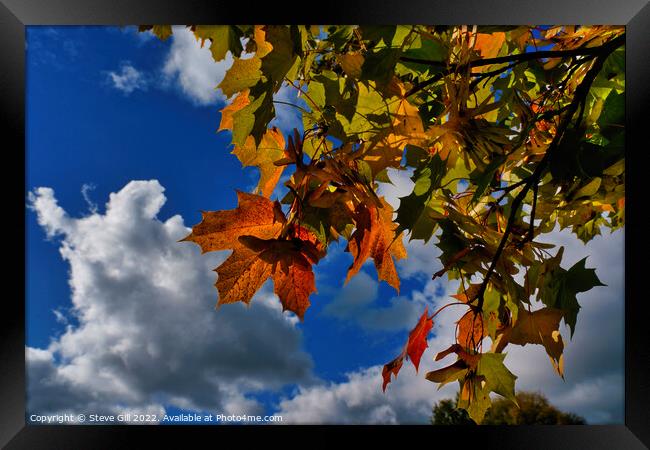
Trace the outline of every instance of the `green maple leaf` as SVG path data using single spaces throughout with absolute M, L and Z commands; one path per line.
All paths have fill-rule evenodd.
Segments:
M 247 59 L 242 59 L 236 58 L 231 67 L 226 73 L 219 87 L 226 96 L 230 97 L 234 94 L 255 85 L 260 81 L 262 74 L 260 70 L 262 64 L 260 58 L 254 57 Z
M 243 50 L 241 42 L 242 33 L 237 27 L 229 25 L 196 25 L 195 34 L 199 39 L 210 39 L 211 43 L 210 48 L 213 58 L 217 63 L 225 58 L 228 50 L 235 56 L 240 56 Z
M 412 178 L 415 183 L 413 191 L 410 195 L 400 198 L 400 205 L 397 211 L 398 232 L 411 230 L 410 239 L 423 239 L 425 242 L 429 240 L 435 230 L 436 223 L 435 216 L 441 216 L 441 205 L 432 197 L 438 189 L 446 171 L 446 164 L 438 155 L 434 155 L 427 163 L 416 170 Z M 439 211 L 436 215 L 436 206 Z
M 485 377 L 485 384 L 484 388 L 490 392 L 494 392 L 502 396 L 511 400 L 516 403 L 514 387 L 515 381 L 517 377 L 507 369 L 503 362 L 506 355 L 505 353 L 483 353 L 478 363 L 477 374 Z
M 232 142 L 237 145 L 243 146 L 248 135 L 252 135 L 255 139 L 256 144 L 259 145 L 269 123 L 275 116 L 275 110 L 272 101 L 272 95 L 270 82 L 259 83 L 250 90 L 251 103 L 233 114 L 233 121 Z
M 491 401 L 489 395 L 489 391 L 484 384 L 481 378 L 474 375 L 472 378 L 459 381 L 461 387 L 460 390 L 468 393 L 469 398 L 459 398 L 458 407 L 466 410 L 470 418 L 479 425 L 482 422 L 486 412 L 491 407 Z
M 546 306 L 557 308 L 563 310 L 565 323 L 569 326 L 571 333 L 571 337 L 573 336 L 580 306 L 577 300 L 576 295 L 581 292 L 586 292 L 597 286 L 607 286 L 600 281 L 595 272 L 595 269 L 588 269 L 585 267 L 586 257 L 572 266 L 568 271 L 558 266 L 549 272 L 544 281 L 538 297 Z
M 289 28 L 285 26 L 267 26 L 265 40 L 272 45 L 274 49 L 262 58 L 261 69 L 265 76 L 269 79 L 273 81 L 275 90 L 279 88 L 285 76 L 292 80 L 295 78 L 299 64 L 299 58 L 295 51 L 295 46 L 291 36 L 291 32 Z
M 378 86 L 385 86 L 393 76 L 396 63 L 398 62 L 401 51 L 390 47 L 385 47 L 375 52 L 370 52 L 366 54 L 364 63 L 362 67 L 360 80 L 372 80 L 376 82 Z

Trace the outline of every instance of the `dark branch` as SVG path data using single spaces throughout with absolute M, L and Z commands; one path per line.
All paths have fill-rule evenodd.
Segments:
M 599 47 L 600 53 L 576 90 L 573 98 L 557 129 L 556 133 L 544 156 L 537 165 L 533 173 L 528 179 L 524 187 L 514 199 L 511 205 L 511 210 L 504 233 L 490 265 L 485 275 L 477 296 L 478 300 L 477 309 L 481 311 L 487 286 L 510 236 L 512 231 L 517 213 L 527 193 L 533 185 L 537 185 L 549 162 L 554 156 L 565 132 L 583 100 L 587 95 L 594 80 L 602 68 L 607 57 L 625 41 L 623 35 Z
M 498 75 L 506 71 L 515 67 L 519 63 L 514 63 L 492 71 L 487 72 L 471 73 L 471 76 L 476 77 L 470 84 L 470 89 L 473 90 L 481 81 L 485 79 L 493 76 Z
M 520 63 L 543 58 L 558 58 L 580 56 L 598 56 L 611 53 L 615 49 L 625 44 L 625 34 L 623 34 L 600 46 L 594 47 L 584 47 L 568 50 L 551 50 L 530 52 L 493 58 L 480 59 L 474 60 L 462 65 L 446 65 L 439 61 L 434 61 L 415 58 L 401 57 L 400 60 L 406 62 L 418 63 L 435 67 L 444 67 L 443 71 L 436 74 L 430 79 L 419 83 L 407 93 L 407 97 L 436 82 L 445 76 L 455 72 L 460 72 L 469 68 L 513 62 L 516 63 L 503 69 L 504 71 Z M 585 61 L 577 61 L 581 64 Z
M 418 83 L 406 93 L 405 97 L 408 97 L 417 92 L 435 83 L 450 73 L 447 71 L 442 72 L 438 73 L 433 76 L 427 80 L 421 81 L 423 82 Z
M 518 248 L 523 248 L 524 244 L 528 242 L 532 242 L 534 238 L 534 224 L 536 212 L 536 207 L 539 184 L 535 182 L 532 187 L 533 189 L 533 200 L 530 217 L 530 221 L 528 231 L 525 238 L 520 242 L 517 245 Z
M 400 61 L 416 63 L 438 67 L 446 67 L 451 72 L 470 67 L 476 67 L 513 62 L 519 63 L 537 59 L 550 58 L 561 58 L 575 56 L 599 55 L 603 53 L 603 48 L 613 46 L 616 48 L 624 44 L 625 38 L 625 33 L 608 42 L 600 46 L 592 47 L 583 47 L 567 50 L 547 50 L 523 53 L 499 57 L 473 60 L 461 66 L 454 65 L 446 66 L 444 62 L 405 57 L 400 57 Z

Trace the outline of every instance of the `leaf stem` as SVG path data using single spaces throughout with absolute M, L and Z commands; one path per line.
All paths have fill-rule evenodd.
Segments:
M 430 319 L 432 319 L 441 312 L 441 311 L 450 306 L 459 305 L 466 305 L 467 307 L 467 303 L 461 302 L 452 302 L 454 303 L 449 303 L 444 305 L 433 313 L 429 318 Z

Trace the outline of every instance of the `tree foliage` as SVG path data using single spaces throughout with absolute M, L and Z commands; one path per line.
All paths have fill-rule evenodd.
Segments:
M 231 52 L 235 60 L 219 86 L 230 102 L 222 109 L 219 129 L 231 131 L 233 152 L 243 165 L 259 167 L 260 181 L 253 193 L 238 193 L 239 206 L 234 210 L 207 212 L 185 240 L 199 244 L 203 252 L 232 249 L 232 254 L 218 269 L 219 304 L 249 300 L 269 277 L 283 306 L 302 318 L 316 289 L 312 267 L 325 257 L 329 244 L 343 238 L 353 259 L 346 283 L 370 257 L 379 277 L 399 291 L 400 283 L 395 261 L 407 257 L 402 237 L 428 242 L 435 237 L 443 268 L 432 276 L 459 280 L 459 289 L 453 300 L 428 316 L 427 310 L 409 336 L 404 352 L 384 367 L 384 390 L 408 357 L 417 368 L 436 314 L 450 305 L 459 317 L 455 342 L 437 354 L 436 361 L 455 354 L 455 362 L 424 375 L 437 384 L 460 382 L 459 405 L 478 423 L 491 405 L 490 392 L 515 401 L 515 377 L 504 364 L 506 345 L 544 345 L 555 370 L 563 377 L 561 320 L 574 332 L 580 307 L 576 295 L 603 284 L 583 260 L 566 269 L 561 266 L 563 250 L 539 239 L 558 226 L 569 229 L 585 243 L 606 228 L 614 230 L 624 225 L 625 199 L 624 128 L 624 28 L 607 26 L 503 27 L 461 26 L 189 26 L 218 62 Z M 301 113 L 303 129 L 286 135 L 268 124 L 275 116 L 276 94 L 283 85 L 295 90 L 307 105 L 294 105 Z M 414 190 L 402 199 L 396 211 L 377 193 L 378 185 L 390 182 L 388 168 L 411 171 Z M 268 199 L 284 173 L 288 194 L 279 202 Z M 173 32 L 170 26 L 145 26 L 164 40 Z
M 551 405 L 542 394 L 533 392 L 518 392 L 516 396 L 517 404 L 505 399 L 499 398 L 493 401 L 491 406 L 487 411 L 481 424 L 487 425 L 586 425 L 585 419 L 575 414 L 563 412 Z M 431 420 L 432 425 L 474 425 L 475 423 L 469 416 L 466 410 L 455 407 L 459 399 L 457 394 L 455 402 L 450 399 L 440 401 L 434 405 Z

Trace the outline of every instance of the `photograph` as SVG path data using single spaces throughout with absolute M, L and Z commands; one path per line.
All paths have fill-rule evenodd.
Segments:
M 150 25 L 26 25 L 25 30 L 25 193 L 25 424 L 31 427 L 78 425 L 267 425 L 464 425 L 626 425 L 625 216 L 626 206 L 626 26 L 593 24 L 487 25 L 305 25 Z

